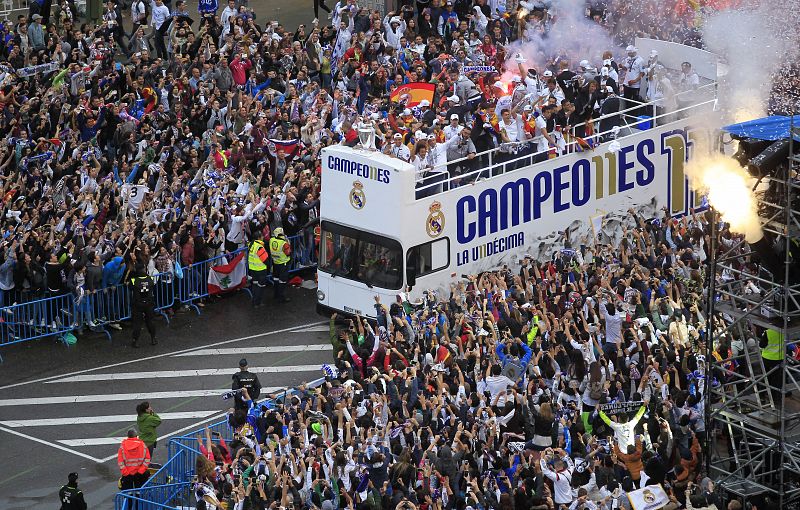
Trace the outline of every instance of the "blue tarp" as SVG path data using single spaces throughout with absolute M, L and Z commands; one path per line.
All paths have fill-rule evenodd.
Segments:
M 763 140 L 769 140 L 774 141 L 784 139 L 789 137 L 789 133 L 792 122 L 792 117 L 782 116 L 771 116 L 763 118 L 726 126 L 721 129 L 726 132 L 739 137 L 748 137 Z M 794 115 L 794 128 L 800 128 L 800 115 Z M 795 135 L 795 140 L 800 142 L 800 136 Z

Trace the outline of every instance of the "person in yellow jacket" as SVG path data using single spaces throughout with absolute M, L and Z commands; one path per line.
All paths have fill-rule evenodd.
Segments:
M 267 278 L 267 264 L 269 257 L 262 235 L 258 234 L 257 238 L 252 241 L 249 247 L 248 256 L 248 268 L 252 279 L 251 290 L 253 307 L 258 307 L 262 305 L 262 300 Z
M 285 287 L 288 281 L 288 269 L 291 258 L 291 247 L 284 233 L 283 229 L 279 227 L 275 229 L 269 243 L 269 251 L 272 263 L 272 272 L 275 300 L 279 302 L 287 302 L 291 300 L 286 297 Z
M 780 367 L 785 357 L 786 349 L 783 335 L 778 330 L 768 329 L 763 333 L 766 340 L 766 346 L 762 342 L 763 347 L 761 353 L 765 371 L 768 375 L 767 377 L 774 400 L 776 400 L 775 405 L 780 405 L 778 401 L 783 384 L 783 374 Z

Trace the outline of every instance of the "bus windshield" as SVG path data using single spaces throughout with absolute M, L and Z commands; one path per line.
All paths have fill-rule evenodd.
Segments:
M 328 222 L 323 220 L 319 262 L 319 270 L 330 274 L 334 277 L 340 277 L 364 283 L 370 287 L 376 286 L 382 288 L 396 290 L 402 287 L 402 249 L 399 241 Z

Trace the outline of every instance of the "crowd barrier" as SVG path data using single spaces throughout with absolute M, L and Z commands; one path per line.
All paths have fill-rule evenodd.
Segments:
M 128 284 L 120 284 L 84 294 L 79 297 L 69 293 L 38 299 L 0 308 L 0 348 L 8 345 L 50 337 L 60 341 L 67 347 L 72 342 L 71 334 L 86 329 L 103 334 L 111 341 L 112 335 L 111 328 L 118 328 L 118 323 L 129 320 L 132 314 L 131 289 Z M 211 267 L 227 263 L 239 253 L 247 249 L 241 249 L 181 268 L 182 278 L 173 273 L 161 273 L 154 276 L 155 311 L 169 323 L 168 310 L 185 305 L 200 315 L 199 301 L 209 296 L 207 280 Z M 317 258 L 316 242 L 312 234 L 302 233 L 289 238 L 292 250 L 289 273 L 292 274 L 316 266 Z
M 168 445 L 168 461 L 146 481 L 142 488 L 120 491 L 115 497 L 115 510 L 152 510 L 184 508 L 194 508 L 195 504 L 192 486 L 195 474 L 196 459 L 201 453 L 197 444 L 198 437 L 205 443 L 205 427 L 212 433 L 217 432 L 219 436 L 212 434 L 212 441 L 218 443 L 222 437 L 227 442 L 233 441 L 233 429 L 229 426 L 227 418 L 179 437 L 172 438 Z M 325 379 L 321 378 L 306 384 L 306 388 L 313 388 L 322 384 Z M 296 392 L 292 390 L 276 397 L 280 401 L 292 395 Z M 264 399 L 259 405 L 271 400 Z

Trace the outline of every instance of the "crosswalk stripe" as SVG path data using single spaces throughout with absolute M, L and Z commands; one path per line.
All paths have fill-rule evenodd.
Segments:
M 220 397 L 225 389 L 208 389 L 206 390 L 194 390 L 176 391 L 106 394 L 61 396 L 8 399 L 0 399 L 0 407 L 36 405 L 43 405 L 73 403 L 106 402 L 119 401 L 139 401 L 178 398 L 178 399 L 197 397 Z M 282 389 L 282 387 L 264 387 L 261 392 L 270 393 Z
M 129 372 L 102 374 L 82 374 L 44 382 L 50 384 L 68 382 L 79 382 L 102 381 L 165 378 L 231 375 L 235 372 L 230 368 L 223 369 L 199 369 L 164 371 L 140 372 Z M 309 372 L 320 371 L 321 364 L 311 364 L 309 365 L 296 365 L 261 367 L 247 367 L 251 373 L 278 373 Z
M 259 346 L 238 348 L 206 349 L 202 349 L 184 353 L 176 354 L 175 357 L 202 356 L 207 356 L 257 354 L 291 352 L 333 351 L 330 344 L 309 344 L 307 345 L 297 345 L 277 346 L 257 347 Z
M 106 445 L 119 445 L 127 436 L 123 437 L 103 437 L 79 439 L 73 439 L 57 440 L 57 442 L 71 447 L 93 446 Z
M 105 423 L 122 422 L 136 422 L 138 416 L 132 413 L 127 415 L 84 416 L 61 418 L 46 418 L 15 420 L 0 421 L 0 425 L 13 428 L 31 427 L 38 426 L 52 426 Z M 159 417 L 163 420 L 194 419 L 204 418 L 218 412 L 217 410 L 207 410 L 205 411 L 171 412 L 159 413 Z

